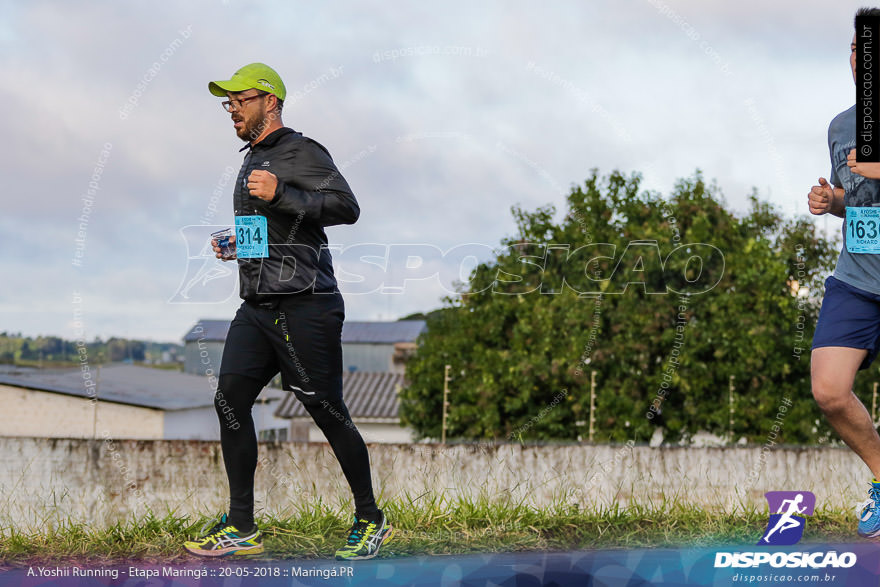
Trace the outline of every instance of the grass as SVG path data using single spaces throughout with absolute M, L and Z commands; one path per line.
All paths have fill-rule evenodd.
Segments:
M 540 510 L 521 504 L 482 498 L 449 500 L 439 495 L 424 495 L 413 498 L 398 499 L 384 505 L 384 511 L 395 527 L 395 536 L 383 548 L 381 557 L 498 552 L 624 548 L 735 545 L 754 545 L 765 529 L 768 513 L 745 506 L 734 512 L 716 512 L 680 502 L 667 502 L 650 507 L 635 506 L 586 511 L 562 500 Z M 160 518 L 151 514 L 99 529 L 72 522 L 41 533 L 28 533 L 0 526 L 0 566 L 20 566 L 41 563 L 86 562 L 106 564 L 116 561 L 174 562 L 192 560 L 182 552 L 181 542 L 195 536 L 208 519 L 170 513 Z M 264 535 L 268 559 L 299 558 L 330 558 L 342 544 L 351 520 L 319 501 L 299 505 L 296 515 L 281 519 L 267 515 L 257 520 Z M 850 542 L 857 539 L 853 512 L 823 509 L 808 519 L 804 542 Z

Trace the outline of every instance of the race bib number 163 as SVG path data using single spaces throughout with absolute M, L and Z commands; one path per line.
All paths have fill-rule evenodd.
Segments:
M 851 253 L 859 253 L 876 254 L 880 253 L 880 207 L 846 207 L 846 242 L 847 250 Z

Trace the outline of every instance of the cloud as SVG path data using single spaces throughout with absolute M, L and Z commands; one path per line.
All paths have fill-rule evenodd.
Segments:
M 167 305 L 185 273 L 186 251 L 179 230 L 197 223 L 216 202 L 216 224 L 231 222 L 231 182 L 221 187 L 220 200 L 213 193 L 230 166 L 237 171 L 242 157 L 228 117 L 206 90 L 208 80 L 224 78 L 250 60 L 271 63 L 282 75 L 293 99 L 285 109 L 285 122 L 328 147 L 359 198 L 364 212 L 358 224 L 327 229 L 334 244 L 427 242 L 444 250 L 461 242 L 496 244 L 515 230 L 509 206 L 563 205 L 570 184 L 580 184 L 593 169 L 645 172 L 645 187 L 668 193 L 676 180 L 698 168 L 719 182 L 733 208 L 744 210 L 752 185 L 792 213 L 805 213 L 801 199 L 819 174 L 828 174 L 825 134 L 830 118 L 853 102 L 846 55 L 855 3 L 749 2 L 737 4 L 649 0 L 535 5 L 526 1 L 383 6 L 348 2 L 325 7 L 281 2 L 256 4 L 227 0 L 180 5 L 96 3 L 12 2 L 1 7 L 0 44 L 8 146 L 1 164 L 12 211 L 0 224 L 11 245 L 4 264 L 10 286 L 0 293 L 7 328 L 28 333 L 58 333 L 69 320 L 68 290 L 79 287 L 95 303 L 87 310 L 97 335 L 109 336 L 129 327 L 131 335 L 173 340 L 203 315 L 231 316 L 236 300 L 219 305 Z M 401 295 L 353 295 L 346 301 L 349 319 L 368 319 L 437 308 L 446 292 L 437 284 L 420 283 Z M 105 142 L 113 144 L 90 215 L 83 269 L 71 268 L 83 197 Z

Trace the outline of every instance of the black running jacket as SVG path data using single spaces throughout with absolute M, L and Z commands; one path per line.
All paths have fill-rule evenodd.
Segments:
M 266 218 L 268 233 L 268 256 L 263 258 L 238 259 L 240 282 L 240 298 L 257 303 L 276 300 L 278 295 L 336 291 L 337 286 L 324 227 L 341 224 L 352 224 L 359 218 L 359 206 L 349 186 L 335 165 L 329 153 L 322 145 L 287 127 L 274 131 L 255 145 L 244 146 L 247 151 L 233 192 L 234 216 L 262 216 Z M 268 202 L 250 195 L 247 186 L 248 176 L 256 169 L 266 170 L 277 176 L 278 182 L 274 198 Z

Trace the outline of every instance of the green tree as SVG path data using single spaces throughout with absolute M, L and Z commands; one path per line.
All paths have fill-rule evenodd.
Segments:
M 108 357 L 110 362 L 119 362 L 128 359 L 130 350 L 128 341 L 124 339 L 112 337 L 107 341 L 106 346 Z
M 38 351 L 33 350 L 31 347 L 28 339 L 23 342 L 21 346 L 20 351 L 19 358 L 23 360 L 32 360 L 37 359 L 39 355 Z
M 128 345 L 128 349 L 130 356 L 132 360 L 137 362 L 141 362 L 145 360 L 145 346 L 144 342 L 135 340 L 127 341 Z
M 820 303 L 821 283 L 832 267 L 836 250 L 806 218 L 786 219 L 753 192 L 750 211 L 741 218 L 725 208 L 718 186 L 705 183 L 700 173 L 678 182 L 668 200 L 653 192 L 639 192 L 640 176 L 615 173 L 601 179 L 595 170 L 583 187 L 572 188 L 563 220 L 554 222 L 555 208 L 545 207 L 529 212 L 514 207 L 517 230 L 494 260 L 477 266 L 459 298 L 447 300 L 445 311 L 432 315 L 416 355 L 407 364 L 409 387 L 402 392 L 401 419 L 423 437 L 440 437 L 444 364 L 453 366 L 447 435 L 464 439 L 533 440 L 586 438 L 591 370 L 597 374 L 596 441 L 648 440 L 659 425 L 668 439 L 686 439 L 700 429 L 726 436 L 729 423 L 728 395 L 731 375 L 735 386 L 733 437 L 764 443 L 786 398 L 791 399 L 775 442 L 808 442 L 827 436 L 828 429 L 809 393 L 809 347 Z

